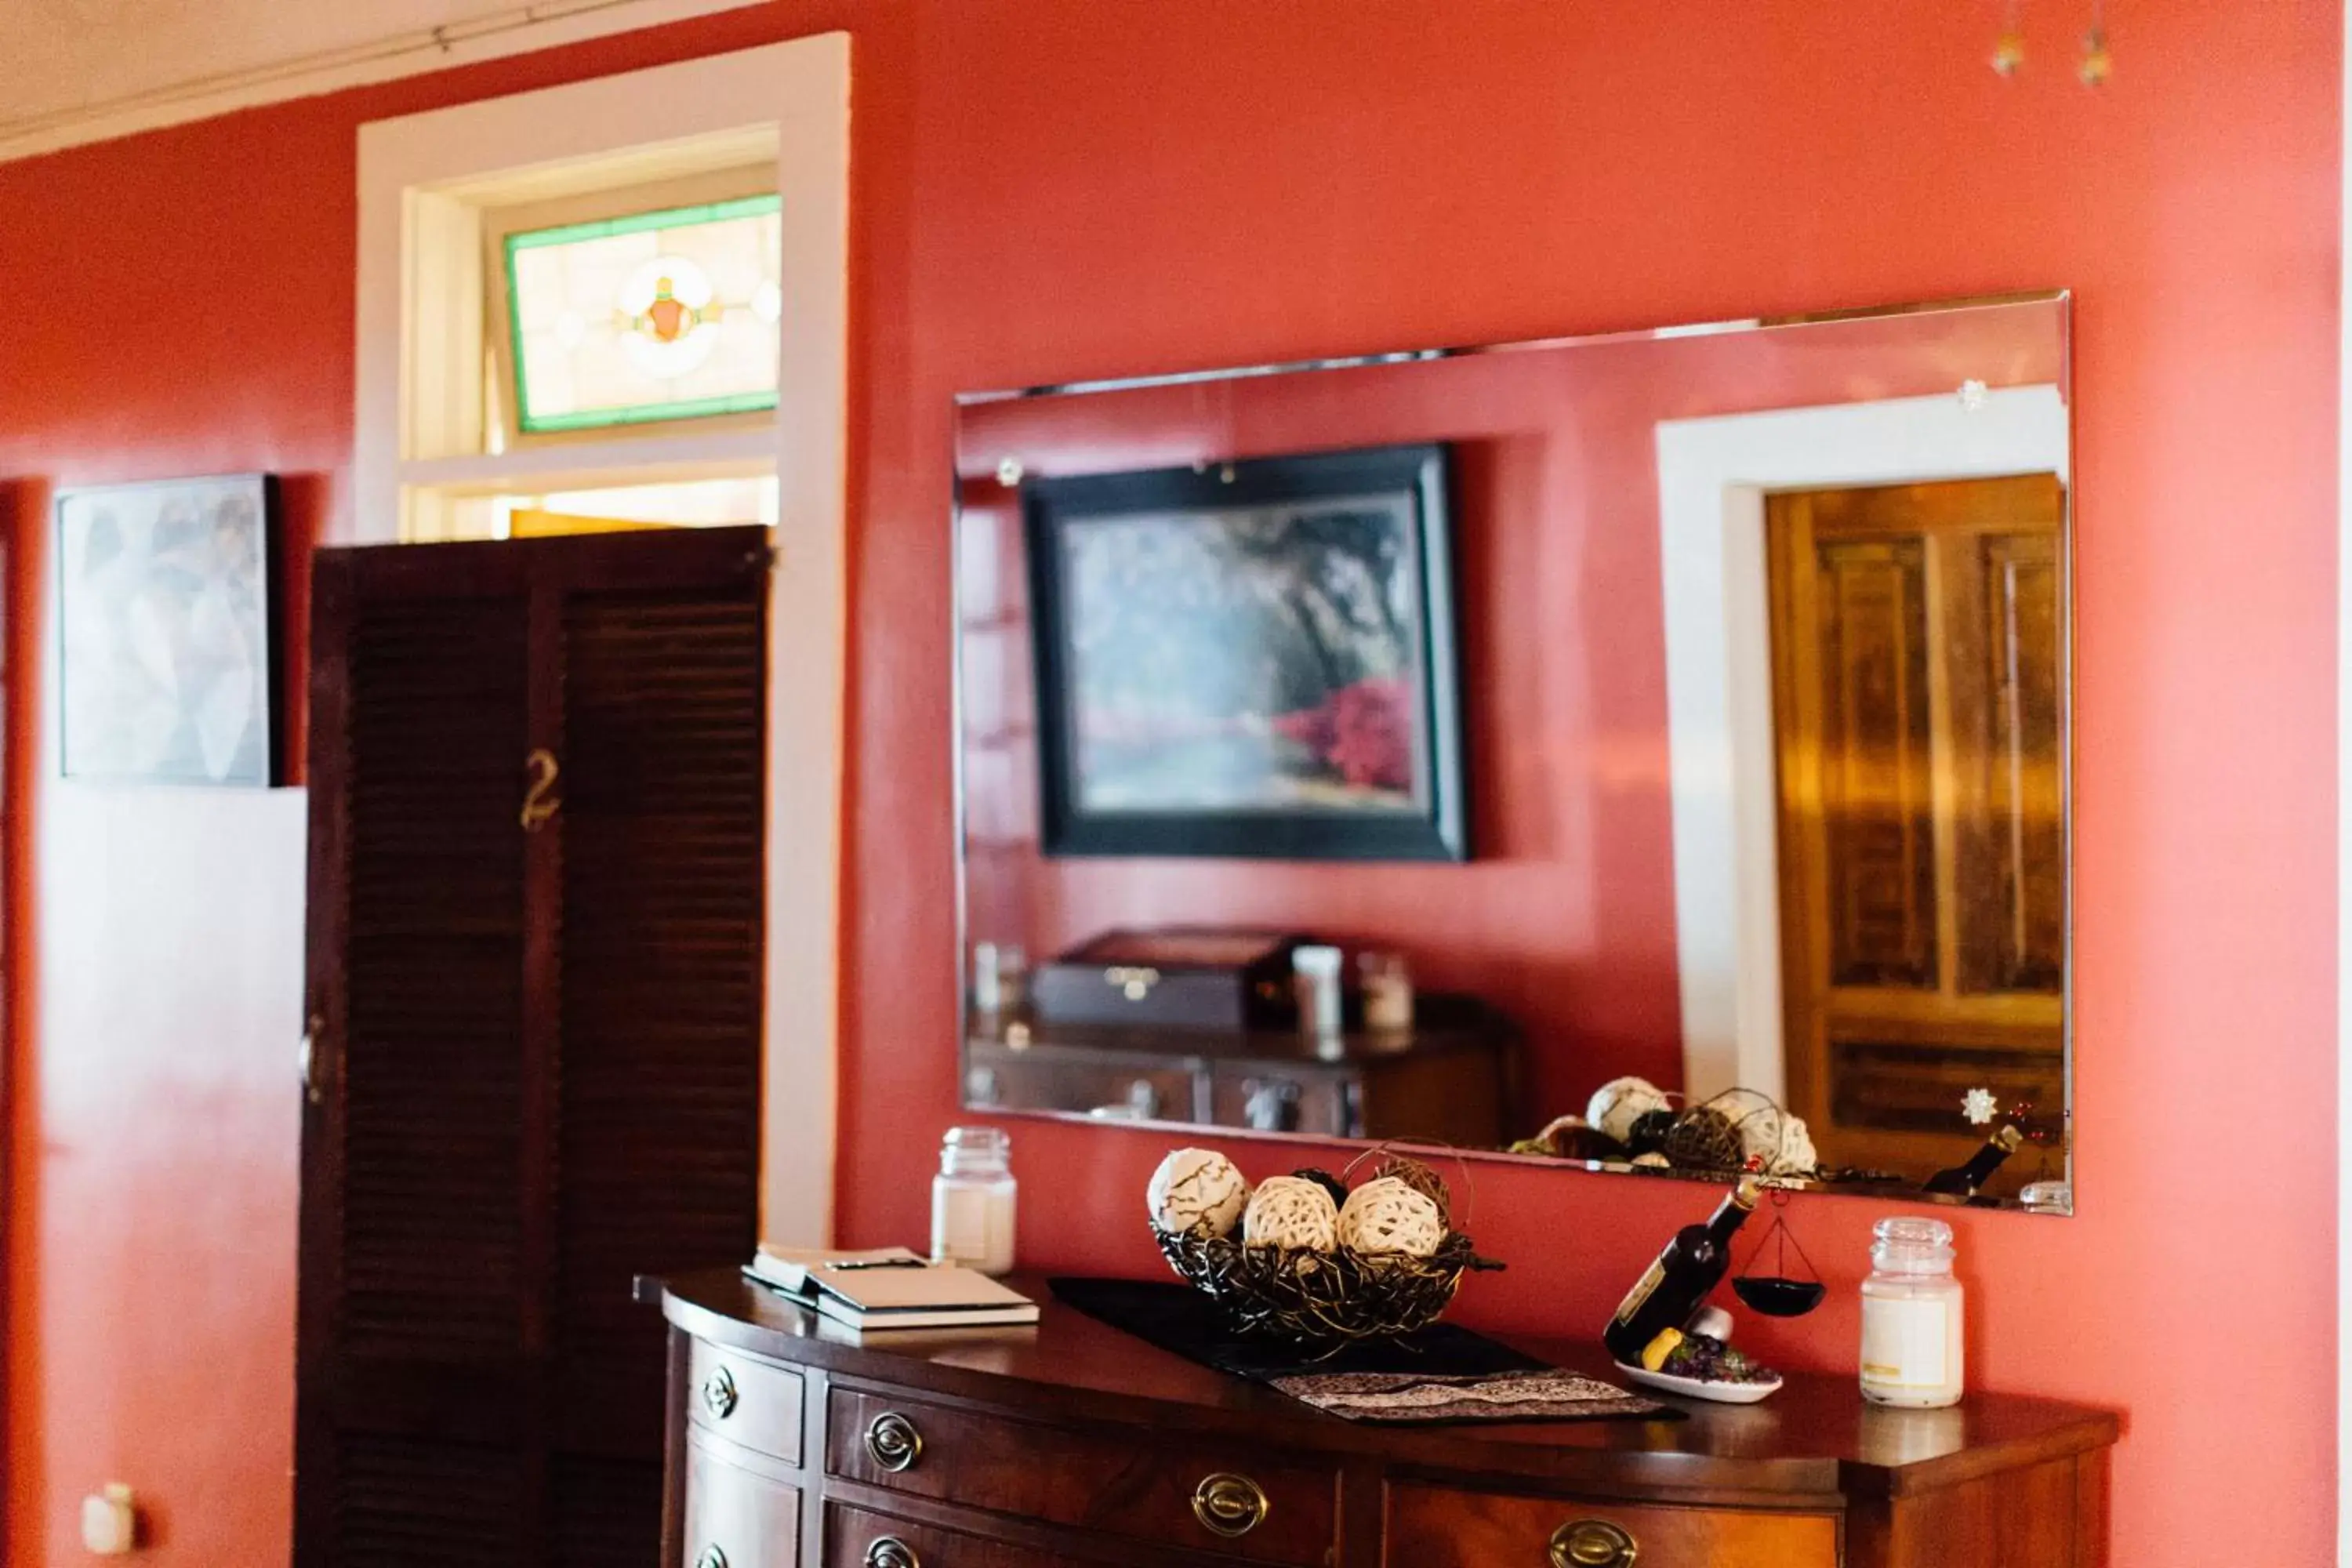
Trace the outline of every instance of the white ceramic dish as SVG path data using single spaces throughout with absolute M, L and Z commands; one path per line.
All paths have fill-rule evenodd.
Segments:
M 1753 1405 L 1769 1396 L 1783 1385 L 1778 1373 L 1761 1382 L 1731 1382 L 1694 1379 L 1649 1371 L 1620 1362 L 1617 1368 L 1636 1384 L 1669 1394 L 1717 1403 L 1735 1405 Z

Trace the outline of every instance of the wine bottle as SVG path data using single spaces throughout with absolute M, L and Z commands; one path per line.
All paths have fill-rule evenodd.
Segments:
M 1681 1331 L 1729 1269 L 1731 1238 L 1756 1206 L 1762 1188 L 1754 1176 L 1743 1176 L 1708 1221 L 1682 1227 L 1628 1293 L 1604 1331 L 1604 1342 L 1619 1363 L 1643 1365 L 1644 1353 L 1665 1331 Z
M 1923 1185 L 1923 1190 L 1931 1194 L 1973 1197 L 2024 1139 L 2016 1126 L 2004 1124 L 1964 1164 L 1935 1173 Z

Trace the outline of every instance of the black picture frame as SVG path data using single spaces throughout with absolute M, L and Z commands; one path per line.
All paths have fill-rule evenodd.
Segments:
M 59 692 L 58 724 L 60 777 L 81 783 L 270 789 L 283 781 L 282 600 L 278 577 L 282 527 L 280 483 L 272 473 L 245 473 L 59 490 L 54 500 L 52 551 Z M 159 658 L 169 660 L 173 679 L 168 690 L 138 673 Z M 135 641 L 142 657 L 124 651 Z
M 1469 857 L 1447 449 L 1436 443 L 1277 456 L 1216 465 L 1030 479 L 1022 487 L 1038 729 L 1041 848 L 1053 857 L 1244 858 L 1299 860 L 1462 861 Z M 1410 801 L 1375 810 L 1317 805 L 1108 808 L 1087 802 L 1081 777 L 1069 557 L 1079 530 L 1153 513 L 1214 527 L 1245 509 L 1282 528 L 1278 509 L 1296 504 L 1310 518 L 1338 518 L 1363 526 L 1369 520 L 1333 510 L 1341 502 L 1384 508 L 1380 522 L 1404 530 L 1391 568 L 1403 572 L 1409 599 L 1410 691 L 1400 703 L 1414 723 Z

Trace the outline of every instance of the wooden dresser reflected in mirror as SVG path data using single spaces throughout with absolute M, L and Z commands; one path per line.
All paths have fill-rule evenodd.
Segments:
M 2053 294 L 1937 307 L 1638 332 L 969 396 L 958 405 L 957 538 L 966 1103 L 979 1109 L 1520 1151 L 1599 1168 L 1720 1175 L 1593 1126 L 1596 1090 L 1633 1079 L 1672 1108 L 1769 1106 L 1774 1131 L 1728 1147 L 1793 1151 L 1782 1173 L 1841 1190 L 1915 1192 L 2003 1138 L 2015 1149 L 1956 1196 L 2071 1213 L 2070 933 L 2071 535 L 2066 296 Z M 1414 984 L 1412 1026 L 1368 1031 L 1351 984 L 1342 1029 L 1302 1029 L 1297 1016 L 1063 1016 L 1044 983 L 1074 967 L 1107 995 L 1141 968 L 1088 958 L 1114 932 L 1285 931 L 1299 942 L 1389 956 Z

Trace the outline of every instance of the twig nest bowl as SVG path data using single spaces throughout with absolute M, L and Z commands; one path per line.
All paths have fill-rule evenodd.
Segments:
M 1187 1149 L 1171 1153 L 1151 1180 L 1150 1204 L 1154 1237 L 1174 1273 L 1211 1299 L 1229 1332 L 1286 1342 L 1328 1356 L 1353 1342 L 1394 1339 L 1435 1322 L 1452 1302 L 1465 1271 L 1500 1269 L 1504 1265 L 1477 1257 L 1468 1236 L 1450 1228 L 1445 1184 L 1418 1161 L 1395 1159 L 1353 1193 L 1328 1172 L 1307 1170 L 1267 1179 L 1254 1194 L 1232 1164 L 1212 1152 Z
M 1425 1258 L 1434 1255 L 1447 1234 L 1444 1217 L 1435 1200 L 1393 1175 L 1370 1181 L 1351 1193 L 1337 1221 L 1337 1240 L 1341 1247 L 1370 1258 L 1390 1254 Z
M 1730 1115 L 1712 1103 L 1691 1108 L 1676 1117 L 1661 1147 L 1672 1165 L 1696 1171 L 1738 1170 L 1743 1164 L 1746 1148 L 1740 1129 Z M 1776 1143 L 1779 1131 L 1776 1124 L 1773 1131 Z
M 1249 1184 L 1226 1157 L 1213 1151 L 1189 1148 L 1173 1151 L 1160 1163 L 1149 1185 L 1148 1202 L 1152 1223 L 1159 1230 L 1181 1235 L 1199 1233 L 1218 1237 L 1229 1237 L 1242 1218 L 1249 1197 Z
M 1262 1183 L 1249 1197 L 1243 1221 L 1244 1240 L 1247 1246 L 1284 1247 L 1313 1253 L 1328 1253 L 1336 1247 L 1339 1210 L 1328 1192 L 1315 1181 L 1298 1176 L 1274 1176 Z

